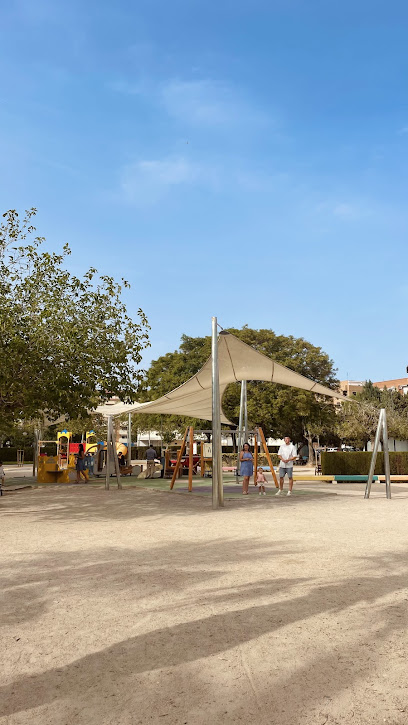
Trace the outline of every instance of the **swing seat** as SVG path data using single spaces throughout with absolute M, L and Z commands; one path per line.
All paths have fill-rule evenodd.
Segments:
M 367 483 L 368 475 L 335 475 L 333 479 L 337 482 Z M 374 482 L 378 481 L 378 476 L 374 474 L 372 481 Z

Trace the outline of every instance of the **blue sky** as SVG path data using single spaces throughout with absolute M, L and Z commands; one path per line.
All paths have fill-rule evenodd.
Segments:
M 408 358 L 407 332 L 408 132 L 408 4 L 402 1 L 334 0 L 116 0 L 11 0 L 2 6 L 0 56 L 0 196 L 2 209 L 38 207 L 37 227 L 52 247 L 68 240 L 74 253 L 69 264 L 78 271 L 90 265 L 133 282 L 128 301 L 131 311 L 142 307 L 150 320 L 152 345 L 145 362 L 177 347 L 181 334 L 209 335 L 212 314 L 225 326 L 271 327 L 275 332 L 301 336 L 322 347 L 334 358 L 340 377 L 381 379 L 404 376 Z

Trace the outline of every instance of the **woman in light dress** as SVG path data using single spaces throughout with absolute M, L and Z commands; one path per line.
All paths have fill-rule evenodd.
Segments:
M 243 476 L 243 495 L 248 495 L 249 481 L 250 477 L 253 475 L 253 456 L 250 450 L 250 447 L 248 443 L 244 443 L 243 448 L 240 454 L 240 475 Z

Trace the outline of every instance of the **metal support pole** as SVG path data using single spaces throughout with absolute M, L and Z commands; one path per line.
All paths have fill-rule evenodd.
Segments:
M 384 460 L 384 464 L 386 484 L 386 497 L 391 500 L 391 490 L 390 469 L 389 450 L 388 433 L 388 429 L 386 415 L 386 411 L 387 410 L 383 409 L 383 442 Z
M 127 458 L 127 462 L 128 466 L 131 466 L 131 455 L 132 435 L 131 429 L 132 419 L 132 415 L 130 412 L 128 415 L 128 443 Z
M 107 416 L 107 434 L 106 453 L 106 457 L 105 464 L 106 468 L 105 485 L 105 489 L 109 491 L 110 485 L 110 452 L 111 434 L 112 416 Z
M 220 404 L 219 370 L 218 349 L 218 341 L 217 318 L 212 316 L 212 506 L 214 510 L 224 505 L 223 496 L 222 467 L 221 450 L 221 427 Z
M 120 478 L 120 469 L 117 451 L 116 445 L 116 441 L 114 440 L 112 423 L 111 425 L 112 441 L 111 443 L 112 447 L 112 454 L 114 465 L 117 482 L 118 489 L 122 489 L 122 486 Z
M 193 426 L 189 426 L 189 462 L 188 485 L 188 489 L 190 493 L 192 491 L 193 469 L 193 446 L 194 434 L 194 430 Z
M 33 456 L 33 477 L 37 476 L 36 475 L 36 471 L 38 470 L 38 449 L 39 437 L 39 433 L 38 429 L 35 429 L 34 432 Z
M 385 411 L 384 409 L 381 409 L 376 433 L 375 436 L 374 445 L 371 459 L 369 472 L 366 486 L 364 498 L 368 499 L 370 495 L 373 476 L 374 475 L 375 467 L 381 434 L 381 432 L 383 429 L 383 418 Z
M 239 420 L 238 434 L 237 457 L 237 477 L 239 476 L 240 468 L 240 454 L 242 447 L 243 440 L 242 436 L 243 428 L 244 404 L 245 391 L 244 384 L 245 381 L 241 381 L 240 401 Z
M 244 430 L 243 443 L 248 442 L 248 423 L 247 402 L 247 382 L 245 379 L 242 383 L 244 387 Z

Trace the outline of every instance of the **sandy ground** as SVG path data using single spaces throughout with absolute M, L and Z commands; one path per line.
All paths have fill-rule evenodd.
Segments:
M 373 487 L 373 498 L 364 502 L 361 487 L 336 487 L 337 495 L 253 496 L 226 501 L 226 509 L 212 512 L 209 498 L 141 489 L 105 490 L 77 487 L 28 490 L 6 494 L 0 501 L 1 531 L 1 637 L 0 724 L 100 725 L 244 723 L 317 725 L 383 723 L 402 725 L 408 722 L 407 656 L 408 568 L 408 488 L 399 485 L 391 502 L 384 498 L 384 487 Z

